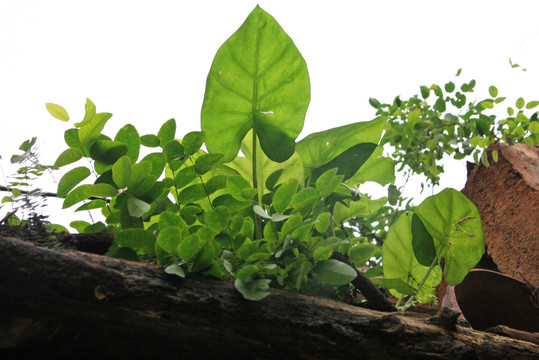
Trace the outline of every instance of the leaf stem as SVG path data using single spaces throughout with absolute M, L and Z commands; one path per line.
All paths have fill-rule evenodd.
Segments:
M 257 142 L 256 131 L 253 126 L 252 149 L 252 174 L 253 186 L 258 192 L 257 198 L 257 202 L 261 207 L 262 201 L 262 197 L 261 192 L 258 186 L 257 175 L 257 154 L 258 156 L 257 147 Z M 262 239 L 261 223 L 260 218 L 255 212 L 254 216 L 255 224 L 256 239 Z
M 213 209 L 213 206 L 209 197 L 209 195 L 202 177 L 202 175 L 201 175 L 196 167 L 195 163 L 192 158 L 192 156 L 189 157 L 198 176 L 202 185 L 208 201 L 211 209 Z
M 418 286 L 417 291 L 416 289 L 416 293 L 417 295 L 428 278 L 430 274 L 437 264 L 438 264 L 439 258 L 445 248 L 446 245 L 444 245 L 440 247 L 438 252 L 432 262 L 424 277 Z M 404 307 L 407 308 L 413 301 L 416 295 L 412 295 L 408 300 L 406 303 Z

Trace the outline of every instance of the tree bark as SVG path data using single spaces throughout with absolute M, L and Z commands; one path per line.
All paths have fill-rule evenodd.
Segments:
M 151 264 L 130 262 L 74 251 L 58 251 L 40 247 L 18 239 L 0 236 L 0 345 L 0 356 L 8 354 L 22 358 L 56 357 L 61 358 L 95 358 L 99 357 L 136 358 L 229 359 L 528 359 L 539 358 L 539 346 L 531 343 L 476 331 L 456 325 L 456 313 L 443 313 L 435 318 L 420 314 L 385 313 L 356 307 L 326 299 L 275 290 L 272 295 L 259 302 L 245 301 L 230 282 L 189 273 L 185 279 L 166 274 L 160 267 Z

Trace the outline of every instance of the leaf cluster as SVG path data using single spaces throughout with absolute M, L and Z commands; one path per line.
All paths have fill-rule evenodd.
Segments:
M 507 116 L 501 116 L 495 112 L 500 104 L 506 101 L 506 97 L 499 96 L 496 86 L 489 86 L 489 97 L 481 100 L 469 99 L 476 86 L 476 81 L 472 80 L 457 86 L 454 82 L 450 81 L 443 85 L 420 86 L 420 93 L 404 100 L 397 96 L 392 103 L 381 103 L 371 97 L 370 104 L 377 110 L 375 114 L 388 117 L 382 144 L 389 144 L 393 147 L 392 156 L 400 165 L 399 172 L 408 168 L 411 173 L 425 175 L 430 183 L 437 185 L 444 170 L 440 162 L 446 154 L 458 160 L 472 155 L 477 164 L 480 160 L 485 166 L 489 166 L 486 148 L 494 142 L 506 142 L 510 144 L 522 142 L 531 146 L 539 141 L 539 124 L 537 111 L 532 111 L 539 105 L 539 101 L 526 101 L 521 97 L 515 101 L 515 106 L 507 106 Z M 493 149 L 492 158 L 497 162 L 498 152 Z

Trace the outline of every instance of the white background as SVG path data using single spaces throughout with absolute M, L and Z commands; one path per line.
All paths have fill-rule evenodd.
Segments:
M 51 117 L 45 110 L 45 102 L 64 105 L 74 122 L 82 119 L 87 96 L 97 105 L 97 111 L 114 113 L 104 132 L 111 135 L 128 122 L 136 126 L 140 134 L 156 133 L 164 121 L 174 117 L 178 124 L 177 138 L 200 128 L 200 112 L 207 74 L 214 56 L 220 45 L 240 26 L 257 3 L 274 17 L 291 37 L 307 62 L 311 79 L 312 99 L 301 138 L 310 133 L 354 122 L 373 119 L 375 111 L 368 103 L 369 96 L 389 103 L 396 95 L 409 96 L 418 93 L 420 85 L 442 84 L 453 79 L 457 69 L 463 68 L 461 81 L 477 80 L 476 96 L 486 98 L 488 87 L 493 84 L 512 101 L 522 95 L 526 101 L 539 99 L 539 2 L 535 1 L 311 1 L 111 1 L 54 1 L 0 0 L 0 144 L 1 166 L 0 183 L 5 185 L 7 176 L 13 172 L 8 160 L 23 140 L 37 135 L 42 163 L 52 163 L 64 148 L 63 133 L 69 126 Z M 454 163 L 441 184 L 461 189 L 465 182 L 464 162 Z M 60 204 L 48 201 L 52 221 L 68 225 L 69 219 L 86 218 L 83 214 L 72 215 L 70 209 L 59 215 L 55 210 Z M 509 67 L 509 58 L 527 68 L 527 72 Z M 45 184 L 46 191 L 56 191 L 55 183 Z

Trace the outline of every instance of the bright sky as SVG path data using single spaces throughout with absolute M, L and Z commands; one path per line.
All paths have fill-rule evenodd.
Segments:
M 370 96 L 389 103 L 396 95 L 409 96 L 419 92 L 419 86 L 451 81 L 457 70 L 463 67 L 462 80 L 477 79 L 477 93 L 486 97 L 488 86 L 496 84 L 501 96 L 524 97 L 526 101 L 539 99 L 539 24 L 537 20 L 539 4 L 536 0 L 492 1 L 333 1 L 249 1 L 165 1 L 118 1 L 0 0 L 0 166 L 6 177 L 13 171 L 8 161 L 23 140 L 37 135 L 42 163 L 52 163 L 64 148 L 63 135 L 67 125 L 51 117 L 45 110 L 45 102 L 63 105 L 75 122 L 83 118 L 85 98 L 90 98 L 97 106 L 97 111 L 114 113 L 104 132 L 113 136 L 126 122 L 135 125 L 140 134 L 156 133 L 162 123 L 170 118 L 178 120 L 178 138 L 190 131 L 200 130 L 200 112 L 207 74 L 214 56 L 219 47 L 242 23 L 257 3 L 274 17 L 291 37 L 307 62 L 312 86 L 311 103 L 301 138 L 311 133 L 354 122 L 373 119 L 375 111 L 367 104 Z M 443 185 L 461 189 L 465 182 L 464 164 L 458 164 L 444 179 Z M 527 72 L 509 68 L 509 58 L 527 68 Z M 67 225 L 64 217 L 51 220 Z M 44 190 L 56 191 L 54 183 Z

